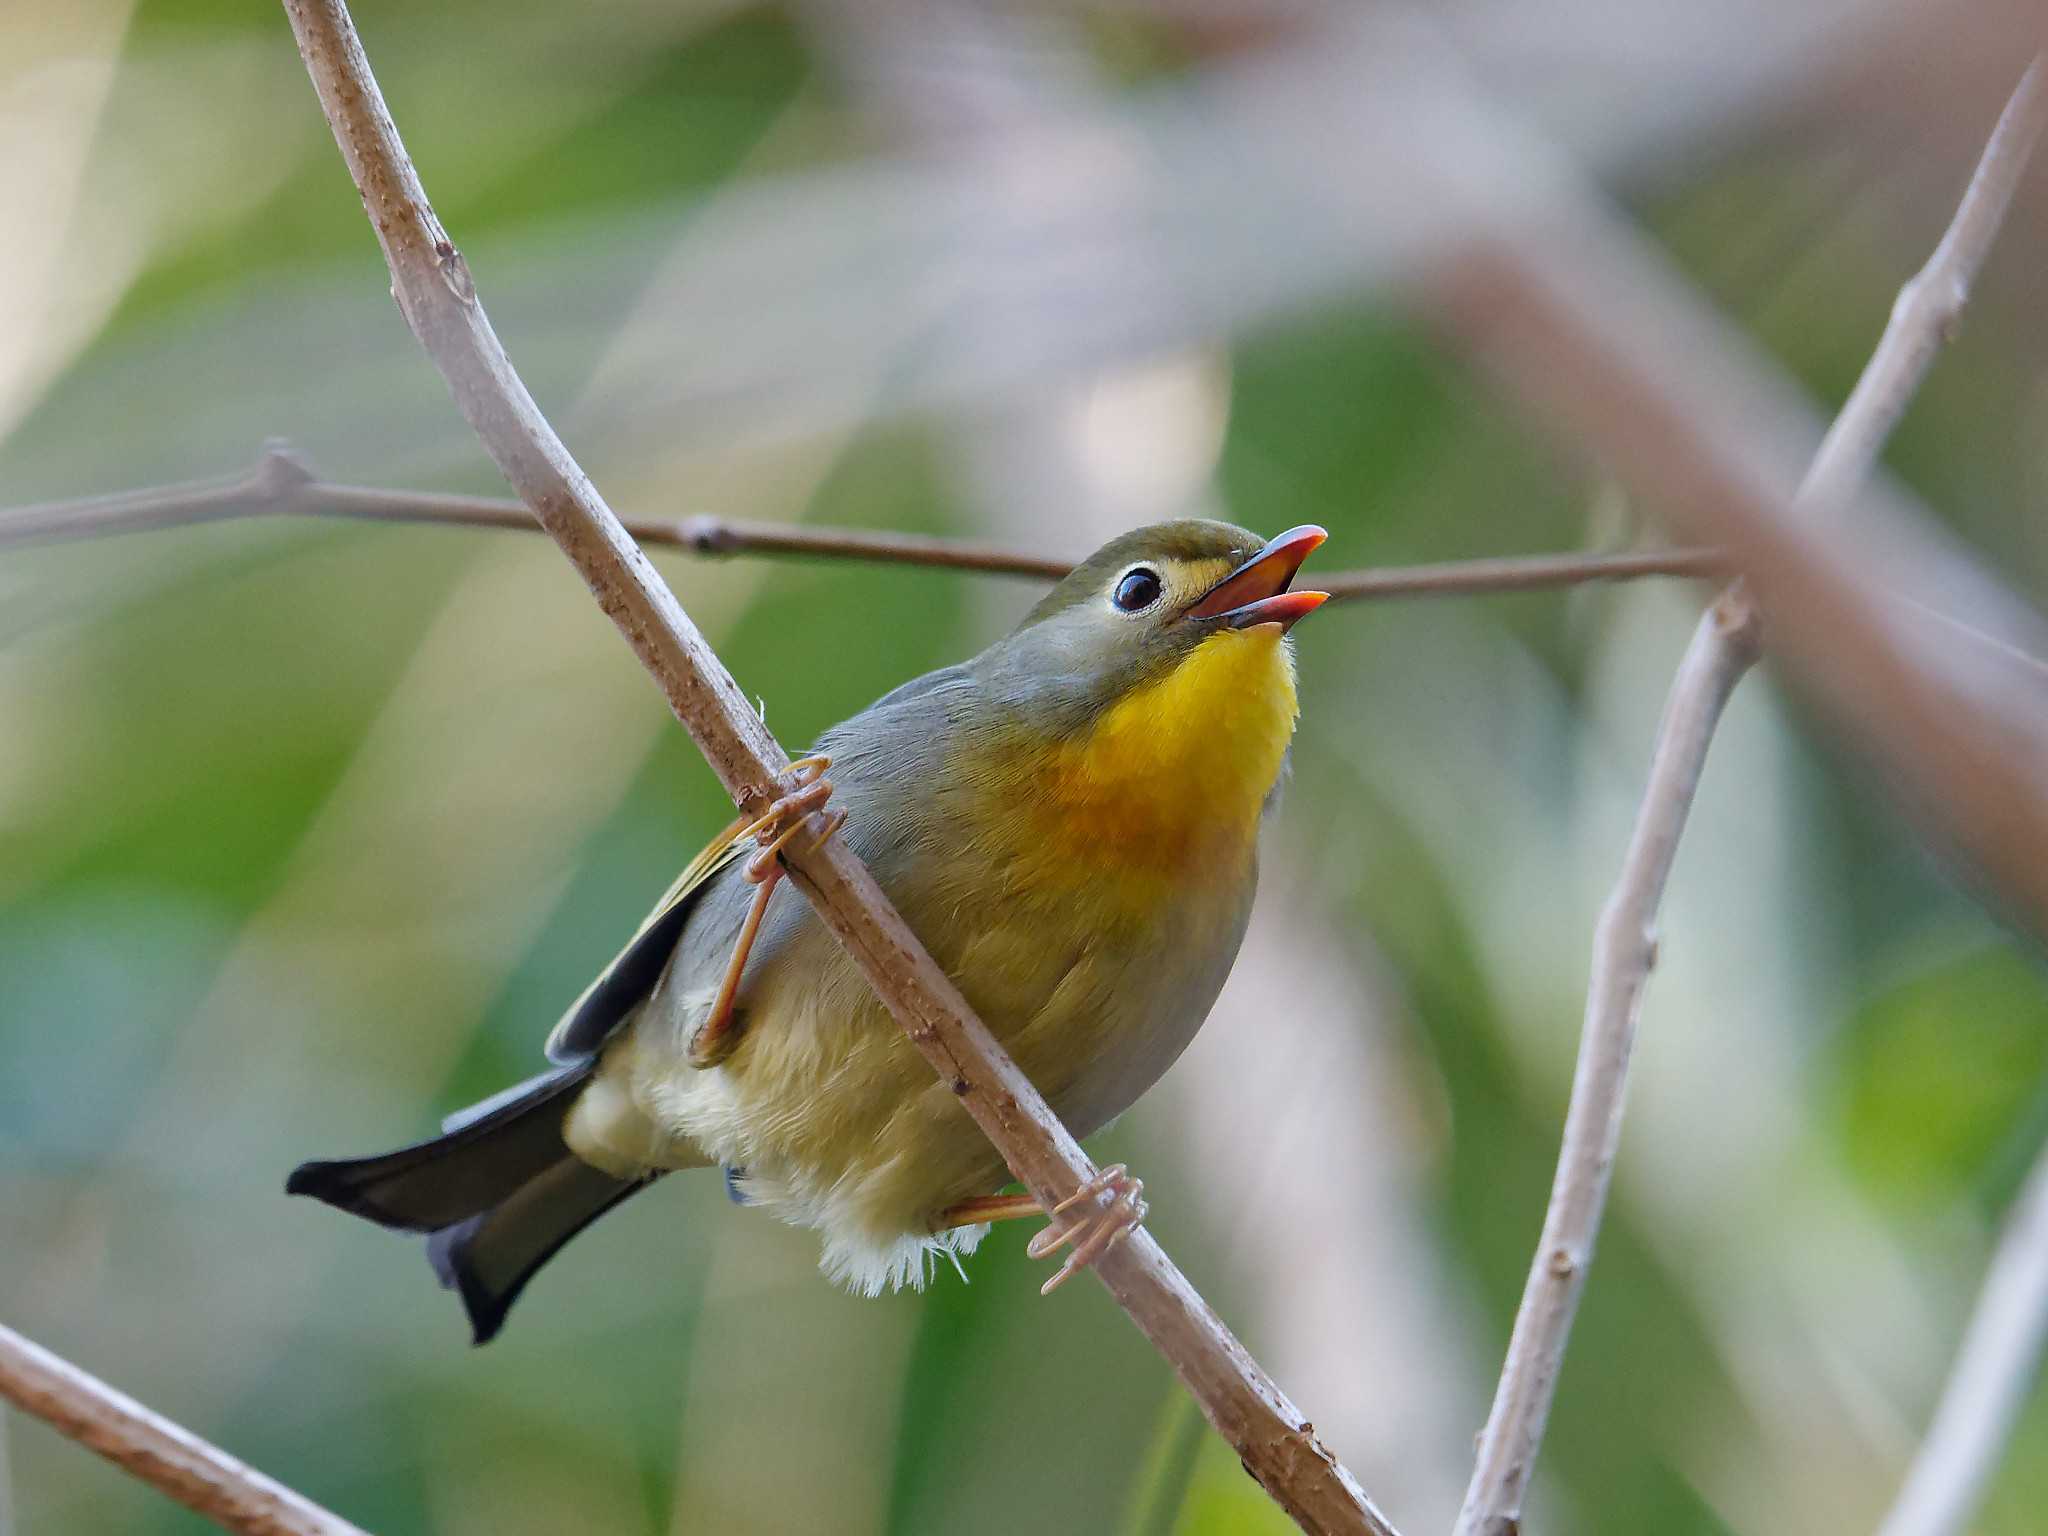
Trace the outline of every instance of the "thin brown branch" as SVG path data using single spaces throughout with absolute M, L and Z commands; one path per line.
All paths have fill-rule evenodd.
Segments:
M 543 533 L 525 504 L 515 499 L 360 486 L 321 480 L 282 443 L 273 439 L 244 474 L 0 510 L 0 549 L 261 517 L 312 517 Z M 713 558 L 837 559 L 1053 580 L 1071 570 L 1071 560 L 1013 549 L 901 532 L 732 521 L 701 515 L 678 520 L 625 516 L 620 523 L 638 543 Z M 1336 602 L 1522 593 L 1658 577 L 1708 579 L 1730 573 L 1725 553 L 1709 548 L 1530 555 L 1341 570 L 1316 578 Z M 2046 662 L 1915 599 L 1899 598 L 1913 613 L 2036 671 L 2048 671 Z
M 783 790 L 788 759 L 683 611 L 562 444 L 520 381 L 485 317 L 466 264 L 435 216 L 378 90 L 345 6 L 338 0 L 285 0 L 303 59 L 384 252 L 401 309 L 501 471 L 571 560 L 648 670 L 738 806 L 755 809 Z M 1075 1191 L 1094 1171 L 1085 1154 L 917 941 L 844 841 L 833 837 L 789 859 L 796 881 L 907 1033 L 997 1146 L 1015 1175 L 1048 1207 Z M 1306 1531 L 1392 1534 L 1392 1529 L 1296 1410 L 1142 1228 L 1099 1260 L 1096 1272 L 1177 1373 L 1255 1477 Z
M 1967 1527 L 2014 1426 L 2048 1344 L 2048 1149 L 2043 1150 L 2013 1207 L 1926 1438 L 1878 1536 L 1956 1536 Z
M 240 1536 L 365 1536 L 358 1528 L 11 1330 L 0 1325 L 0 1397 L 190 1509 Z
M 1747 588 L 1739 582 L 1725 591 L 1698 627 L 1671 690 L 1622 873 L 1598 924 L 1579 1057 L 1549 1206 L 1457 1529 L 1457 1536 L 1510 1536 L 1517 1530 L 1604 1208 L 1619 1140 L 1627 1071 L 1656 945 L 1657 912 L 1717 723 L 1729 695 L 1758 655 L 1759 618 Z M 1928 264 L 1905 287 L 1860 381 L 1823 439 L 1790 511 L 1802 522 L 1841 508 L 1854 497 L 1956 322 L 2048 113 L 2039 61 L 2027 70 L 1999 122 L 1953 221 Z M 1596 409 L 1575 414 L 1578 429 L 1611 449 L 1630 429 L 1630 370 L 1599 354 L 1583 312 L 1605 308 L 1582 288 L 1569 294 L 1569 312 L 1510 257 L 1482 263 L 1489 310 L 1500 304 L 1501 278 L 1532 313 L 1557 315 L 1544 340 L 1602 374 Z M 1755 495 L 1749 476 L 1714 464 L 1705 470 L 1769 528 L 1777 523 L 1776 510 Z M 1499 335 L 1481 331 L 1478 344 L 1528 387 L 1528 352 L 1502 358 Z M 1704 446 L 1692 421 L 1657 421 L 1664 435 L 1676 428 L 1695 438 L 1685 457 L 1697 460 Z M 2032 811 L 2035 850 L 2044 830 L 2038 800 Z
M 1505 557 L 1340 571 L 1315 578 L 1315 584 L 1330 593 L 1333 600 L 1379 600 L 1410 597 L 1459 596 L 1551 590 L 1593 584 L 1656 577 L 1725 577 L 1729 568 L 1725 556 L 1713 549 L 1659 549 L 1608 554 L 1563 554 Z
M 338 484 L 321 480 L 283 444 L 273 441 L 265 445 L 253 467 L 238 475 L 18 507 L 0 513 L 0 547 L 64 541 L 264 517 L 321 517 L 361 521 L 455 526 L 534 533 L 542 531 L 525 505 L 515 499 Z M 676 523 L 650 520 L 626 525 L 646 542 L 681 543 Z
M 102 496 L 57 501 L 0 511 L 0 546 L 62 541 L 258 517 L 327 517 L 350 520 L 456 526 L 534 533 L 544 532 L 525 503 L 513 498 L 463 495 L 340 484 L 320 479 L 284 443 L 266 442 L 254 466 L 243 474 Z M 890 532 L 731 522 L 709 517 L 674 519 L 624 517 L 620 523 L 639 544 L 672 548 L 703 556 L 752 555 L 833 558 L 905 564 L 1054 579 L 1072 567 L 1068 560 L 946 539 Z
M 524 504 L 515 499 L 360 486 L 321 480 L 286 446 L 267 443 L 254 467 L 243 474 L 0 510 L 0 547 L 50 543 L 262 517 L 312 517 L 543 533 Z M 675 520 L 624 516 L 620 523 L 641 545 L 670 548 L 710 558 L 741 557 L 839 559 L 1055 580 L 1072 568 L 1069 559 L 924 535 L 804 525 L 736 522 L 704 515 Z M 1317 578 L 1336 601 L 1485 595 L 1565 589 L 1583 585 L 1661 577 L 1708 578 L 1728 574 L 1728 558 L 1714 549 L 1662 549 L 1601 554 L 1543 554 L 1342 570 Z M 2046 664 L 1923 604 L 1915 610 L 1967 637 L 2002 649 L 2014 660 L 2039 669 Z
M 697 554 L 721 556 L 744 555 L 773 557 L 832 558 L 951 569 L 1056 580 L 1067 573 L 1075 562 L 1057 557 L 955 540 L 901 533 L 751 522 L 742 523 L 706 516 L 688 518 L 678 525 L 679 544 Z
M 272 442 L 245 474 L 104 496 L 57 501 L 0 511 L 0 548 L 264 516 L 304 516 L 542 532 L 525 504 L 515 499 L 388 489 L 324 482 L 282 444 Z M 901 532 L 731 521 L 705 515 L 676 520 L 624 517 L 620 523 L 641 545 L 673 548 L 700 556 L 839 559 L 1055 580 L 1071 569 L 1073 561 L 1021 550 Z M 1338 571 L 1318 579 L 1337 601 L 1524 592 L 1654 577 L 1710 577 L 1727 573 L 1727 561 L 1715 551 L 1684 549 L 1507 557 Z
M 1316 584 L 1336 601 L 1537 591 L 1652 577 L 1708 577 L 1727 574 L 1727 560 L 1712 550 L 1668 549 L 1599 554 L 1546 554 L 1345 570 L 1316 575 Z M 1057 579 L 1073 567 L 1070 560 L 964 542 L 897 533 L 735 522 L 700 515 L 673 526 L 678 536 L 669 540 L 700 554 L 845 558 Z M 0 542 L 5 542 L 7 521 L 0 513 Z

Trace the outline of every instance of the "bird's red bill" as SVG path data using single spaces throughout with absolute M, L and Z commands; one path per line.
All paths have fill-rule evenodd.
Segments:
M 1274 537 L 1256 554 L 1212 587 L 1188 611 L 1189 618 L 1225 618 L 1234 629 L 1265 623 L 1280 623 L 1284 629 L 1327 600 L 1327 593 L 1287 590 L 1304 559 L 1328 538 L 1326 530 L 1314 525 L 1301 525 Z

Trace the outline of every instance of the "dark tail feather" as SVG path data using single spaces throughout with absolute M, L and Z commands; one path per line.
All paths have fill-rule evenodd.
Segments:
M 651 1181 L 618 1181 L 564 1151 L 558 1161 L 493 1207 L 433 1233 L 428 1240 L 428 1256 L 443 1285 L 459 1292 L 471 1321 L 476 1345 L 486 1343 L 498 1333 L 510 1308 L 532 1276 L 566 1243 L 607 1211 Z
M 510 1306 L 532 1274 L 568 1240 L 645 1181 L 618 1181 L 588 1166 L 569 1152 L 561 1136 L 564 1116 L 595 1065 L 587 1061 L 544 1074 L 452 1118 L 443 1136 L 378 1157 L 304 1163 L 288 1177 L 287 1193 L 308 1195 L 387 1227 L 430 1234 L 429 1256 L 444 1285 L 460 1290 L 479 1344 L 496 1335 Z
M 286 1184 L 287 1193 L 308 1195 L 387 1227 L 418 1232 L 435 1231 L 493 1207 L 566 1155 L 560 1128 L 571 1098 L 589 1076 L 595 1063 L 585 1062 L 546 1073 L 451 1119 L 443 1136 L 379 1156 L 347 1160 L 305 1162 L 292 1172 Z

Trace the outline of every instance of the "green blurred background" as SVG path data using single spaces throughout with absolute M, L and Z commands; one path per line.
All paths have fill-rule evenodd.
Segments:
M 0 1317 L 374 1531 L 1228 1534 L 1287 1529 L 1099 1287 L 1040 1298 L 1017 1230 L 917 1295 L 855 1301 L 817 1276 L 814 1240 L 727 1204 L 715 1180 L 676 1180 L 591 1231 L 534 1286 L 502 1342 L 477 1352 L 412 1245 L 281 1194 L 298 1159 L 385 1147 L 533 1068 L 540 1037 L 726 812 L 714 781 L 558 554 L 528 535 L 263 521 L 0 552 Z M 1253 526 L 1328 525 L 1327 567 L 1626 543 L 1638 516 L 1601 474 L 1545 442 L 1380 295 L 1291 267 L 1288 229 L 1234 230 L 1288 275 L 1245 323 L 1156 334 L 981 281 L 991 266 L 1114 263 L 1118 248 L 1040 251 L 945 218 L 948 156 L 1069 109 L 1201 111 L 1201 79 L 1291 45 L 1281 21 L 1176 20 L 1170 7 L 960 12 L 945 27 L 853 0 L 786 7 L 626 0 L 576 7 L 374 1 L 357 18 L 423 175 L 530 384 L 618 508 L 962 533 L 1077 554 L 1117 527 L 1196 508 Z M 1218 1013 L 1169 1079 L 1095 1146 L 1145 1173 L 1156 1232 L 1405 1531 L 1442 1530 L 1455 1509 L 1542 1212 L 1580 1019 L 1589 943 L 1699 592 L 1680 584 L 1327 610 L 1299 632 L 1304 718 L 1250 943 Z M 2048 1003 L 2039 969 L 1904 834 L 1878 790 L 1765 672 L 1732 706 L 1671 891 L 1615 1195 L 1537 1482 L 1532 1530 L 1625 1535 L 1868 1529 L 1923 1428 L 2004 1208 L 2048 1129 Z M 490 492 L 502 489 L 385 295 L 387 278 L 276 8 L 214 0 L 11 0 L 0 42 L 0 505 L 234 472 L 277 434 L 334 480 Z M 1827 403 L 1846 392 L 1900 282 L 1932 247 L 1995 97 L 1727 119 L 1618 188 L 1685 270 Z M 1031 583 L 856 566 L 705 561 L 656 561 L 792 748 L 902 679 L 985 645 L 1032 600 Z M 2036 600 L 2047 589 L 2042 177 L 2034 177 L 1969 320 L 1896 442 L 1892 464 Z M 0 1416 L 0 1532 L 193 1532 L 202 1524 L 20 1415 Z M 1991 1536 L 2036 1532 L 2048 1488 L 2048 1405 L 2033 1403 L 1979 1527 Z M 1020 206 L 1098 173 L 1145 178 L 1108 130 L 1011 169 Z M 943 230 L 949 259 L 903 245 L 903 228 Z M 1271 197 L 1219 172 L 1216 207 Z

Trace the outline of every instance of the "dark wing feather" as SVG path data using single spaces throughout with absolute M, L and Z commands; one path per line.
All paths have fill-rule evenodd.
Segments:
M 547 1039 L 547 1059 L 561 1065 L 580 1063 L 596 1053 L 622 1021 L 651 994 L 676 948 L 695 903 L 717 873 L 753 847 L 730 828 L 692 861 L 619 955 L 572 1006 Z M 934 711 L 935 723 L 945 720 L 947 697 L 973 688 L 972 674 L 966 666 L 950 666 L 910 680 L 828 734 L 818 745 L 824 752 L 847 755 L 846 768 L 857 770 L 861 755 L 853 743 L 873 738 L 872 718 L 890 713 Z M 908 738 L 926 746 L 938 738 L 935 732 L 911 732 Z
M 631 940 L 561 1018 L 544 1046 L 548 1060 L 564 1065 L 581 1062 L 596 1054 L 620 1023 L 650 995 L 674 951 L 695 902 L 718 872 L 750 850 L 751 844 L 730 831 L 697 855 L 652 911 Z

